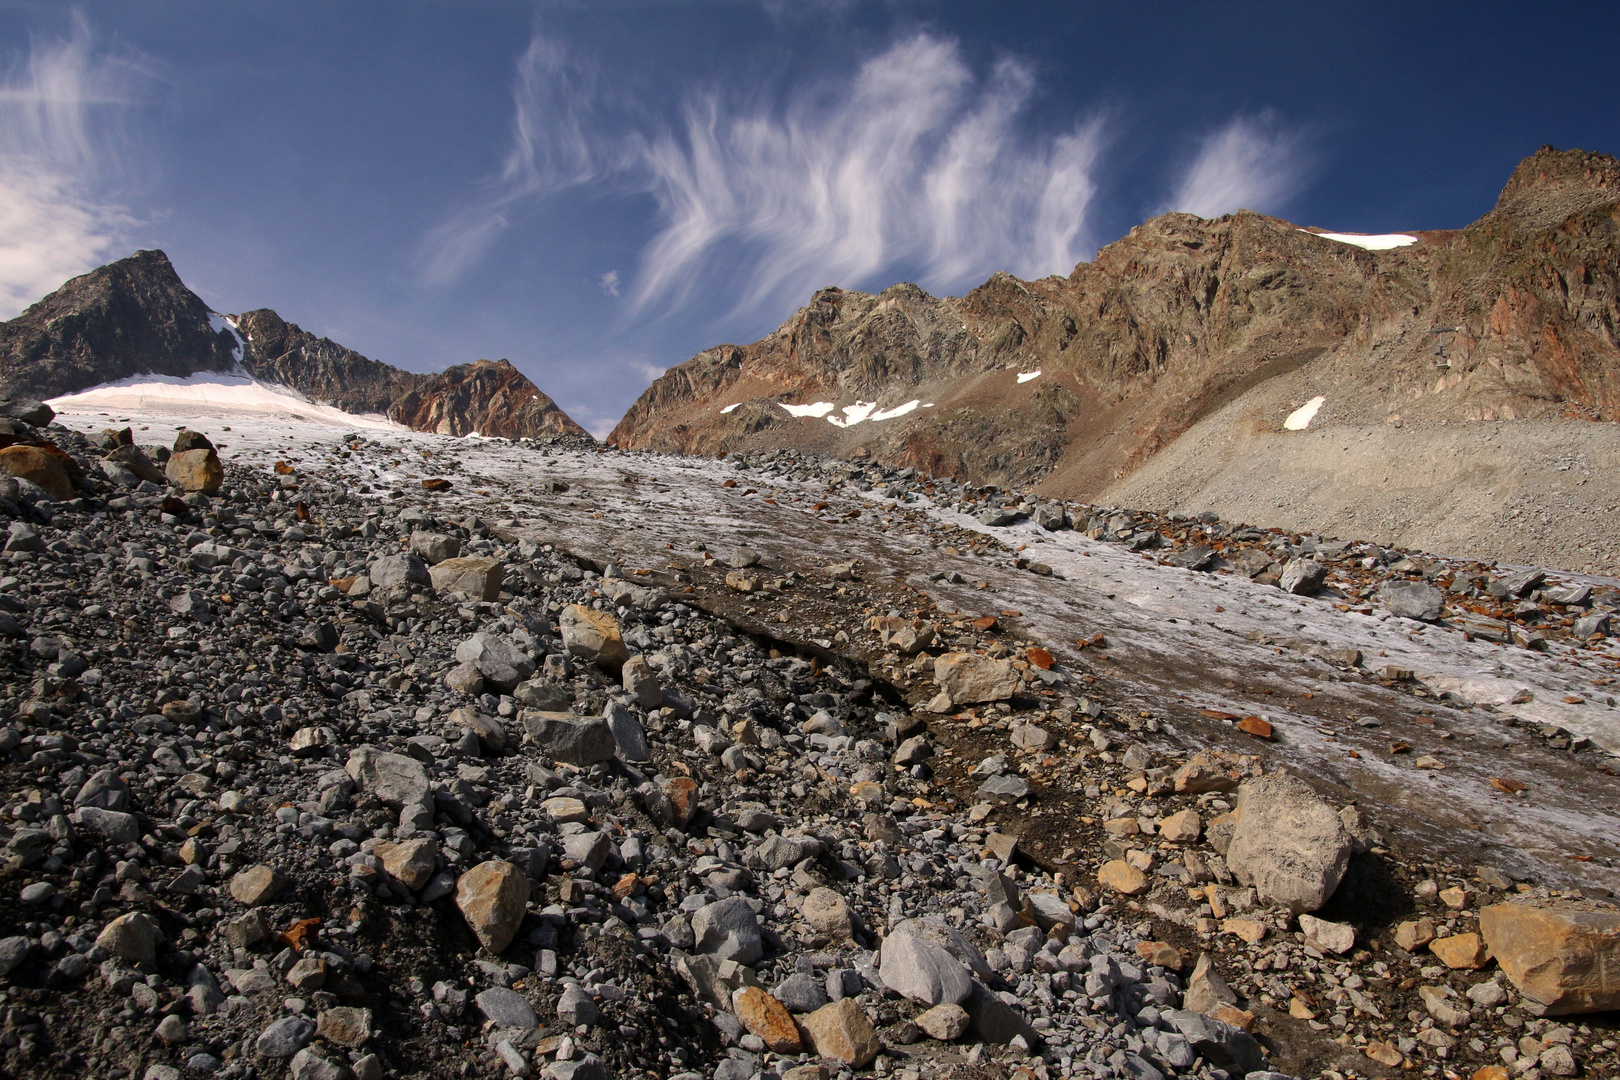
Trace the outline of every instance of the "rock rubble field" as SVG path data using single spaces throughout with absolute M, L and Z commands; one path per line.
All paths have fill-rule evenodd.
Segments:
M 0 759 L 0 1072 L 31 1077 L 409 1078 L 977 1078 L 1596 1077 L 1620 1072 L 1620 885 L 1613 706 L 1615 581 L 1498 567 L 1245 526 L 1039 501 L 864 464 L 783 453 L 721 462 L 601 451 L 587 440 L 473 440 L 218 416 L 63 414 L 10 402 L 1 452 Z

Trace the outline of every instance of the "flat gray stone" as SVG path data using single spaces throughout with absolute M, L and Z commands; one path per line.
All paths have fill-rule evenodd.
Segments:
M 530 1003 L 522 994 L 504 987 L 495 987 L 483 991 L 476 995 L 475 1002 L 484 1016 L 499 1027 L 529 1030 L 538 1026 L 538 1019 Z

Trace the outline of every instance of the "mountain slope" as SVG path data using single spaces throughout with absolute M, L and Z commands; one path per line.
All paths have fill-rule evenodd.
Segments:
M 935 298 L 908 284 L 871 295 L 826 288 L 773 334 L 749 346 L 722 345 L 672 369 L 654 383 L 608 437 L 616 445 L 711 454 L 776 445 L 884 460 L 985 483 L 1029 485 L 1070 497 L 1095 497 L 1154 457 L 1200 420 L 1294 372 L 1315 372 L 1336 388 L 1320 422 L 1380 423 L 1399 412 L 1434 422 L 1576 415 L 1594 420 L 1620 418 L 1617 259 L 1620 254 L 1620 163 L 1605 155 L 1543 148 L 1516 169 L 1494 210 L 1464 230 L 1411 233 L 1408 245 L 1379 251 L 1313 234 L 1279 219 L 1246 211 L 1213 220 L 1171 213 L 1146 222 L 1065 277 L 1028 282 L 1000 273 L 962 298 Z M 829 403 L 836 421 L 847 404 L 870 401 L 887 411 L 916 400 L 914 409 L 896 418 L 837 426 L 820 417 L 791 417 L 781 404 Z M 1252 422 L 1274 433 L 1300 400 L 1264 403 Z

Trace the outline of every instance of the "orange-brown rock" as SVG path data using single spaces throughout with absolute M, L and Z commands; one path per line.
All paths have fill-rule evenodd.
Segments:
M 0 470 L 14 477 L 31 481 L 56 499 L 64 500 L 73 498 L 73 485 L 66 469 L 43 447 L 28 445 L 13 445 L 0 450 Z
M 1098 872 L 1099 883 L 1108 888 L 1127 896 L 1133 896 L 1146 890 L 1148 886 L 1148 880 L 1142 871 L 1122 860 L 1109 860 Z
M 786 1054 L 802 1053 L 803 1043 L 796 1025 L 787 1008 L 776 998 L 759 987 L 745 985 L 733 994 L 733 1012 L 750 1032 L 759 1037 L 771 1052 Z
M 1470 932 L 1436 939 L 1429 943 L 1429 950 L 1451 969 L 1476 969 L 1484 966 L 1490 955 L 1485 942 L 1479 934 Z
M 1580 901 L 1539 904 L 1510 902 L 1488 906 L 1480 912 L 1481 931 L 1493 954 L 1512 983 L 1525 997 L 1539 1005 L 1544 1016 L 1620 1009 L 1620 911 Z
M 483 947 L 492 954 L 499 954 L 510 944 L 522 921 L 529 893 L 528 881 L 522 870 L 512 863 L 490 859 L 470 869 L 458 879 L 455 897 L 457 906 Z

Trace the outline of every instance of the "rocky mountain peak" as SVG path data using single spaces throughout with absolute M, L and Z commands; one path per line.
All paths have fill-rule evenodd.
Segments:
M 8 322 L 0 323 L 0 395 L 43 399 L 143 373 L 184 377 L 203 371 L 229 371 L 235 364 L 232 335 L 211 325 L 209 307 L 183 284 L 166 254 L 159 250 L 143 250 L 73 279 Z
M 474 363 L 455 365 L 435 375 L 425 376 L 387 410 L 391 419 L 417 430 L 460 436 L 475 434 L 515 439 L 565 434 L 584 436 L 588 434 L 507 360 L 492 361 L 481 359 Z

